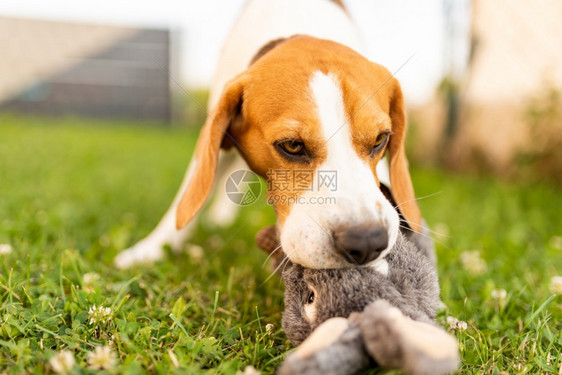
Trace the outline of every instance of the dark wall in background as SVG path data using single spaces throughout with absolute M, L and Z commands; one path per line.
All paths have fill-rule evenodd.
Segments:
M 101 118 L 116 118 L 139 119 L 166 123 L 170 121 L 171 110 L 169 81 L 170 53 L 170 35 L 168 30 L 156 30 L 140 29 L 128 38 L 118 41 L 94 55 L 77 57 L 75 65 L 51 76 L 33 80 L 23 91 L 0 103 L 0 110 L 34 114 L 61 115 L 74 115 Z

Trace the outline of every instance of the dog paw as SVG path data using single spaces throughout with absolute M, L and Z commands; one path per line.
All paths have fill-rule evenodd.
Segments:
M 151 241 L 143 240 L 132 247 L 123 251 L 116 256 L 114 260 L 114 265 L 120 269 L 127 269 L 139 264 L 150 264 L 162 258 L 164 254 L 161 243 L 155 243 Z

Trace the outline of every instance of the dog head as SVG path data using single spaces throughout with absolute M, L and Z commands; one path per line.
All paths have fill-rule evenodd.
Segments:
M 268 198 L 277 213 L 281 244 L 288 257 L 295 263 L 311 268 L 335 268 L 370 264 L 385 256 L 396 240 L 399 228 L 399 215 L 380 190 L 377 166 L 387 151 L 392 195 L 411 230 L 419 231 L 421 218 L 410 179 L 404 145 L 406 126 L 402 93 L 399 84 L 385 68 L 369 61 L 354 51 L 335 42 L 302 36 L 296 36 L 280 42 L 255 61 L 247 70 L 227 84 L 217 105 L 202 129 L 195 153 L 195 168 L 177 210 L 177 228 L 185 226 L 201 208 L 213 185 L 220 147 L 237 147 L 251 169 L 269 181 Z

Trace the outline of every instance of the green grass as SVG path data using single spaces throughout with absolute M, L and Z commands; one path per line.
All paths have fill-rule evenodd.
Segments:
M 270 268 L 263 265 L 266 256 L 252 243 L 257 229 L 274 221 L 273 211 L 262 201 L 245 208 L 233 227 L 217 230 L 203 219 L 192 241 L 205 249 L 203 259 L 193 251 L 169 256 L 159 263 L 129 271 L 117 271 L 110 263 L 119 250 L 148 234 L 166 209 L 182 177 L 197 134 L 190 131 L 71 119 L 59 120 L 0 115 L 0 243 L 11 244 L 13 251 L 0 257 L 0 373 L 53 373 L 48 360 L 60 350 L 70 350 L 76 359 L 75 373 L 89 373 L 87 356 L 96 346 L 110 344 L 119 358 L 111 373 L 234 373 L 250 364 L 264 373 L 273 373 L 291 346 L 280 329 L 282 305 L 282 285 L 276 276 L 270 279 Z M 444 325 L 447 315 L 468 322 L 468 330 L 455 332 L 462 350 L 462 374 L 559 373 L 562 353 L 562 297 L 553 295 L 548 288 L 551 277 L 562 273 L 562 213 L 562 192 L 549 185 L 510 184 L 489 178 L 447 174 L 439 171 L 415 169 L 412 176 L 419 196 L 439 193 L 420 201 L 425 218 L 442 235 L 436 235 L 442 298 L 447 307 L 437 320 Z M 461 263 L 461 253 L 478 249 L 487 266 L 480 274 L 472 272 Z M 111 319 L 91 326 L 88 311 L 92 305 L 111 307 Z M 505 302 L 490 297 L 494 289 L 506 289 Z M 83 280 L 86 273 L 97 273 L 100 279 L 91 286 Z M 265 324 L 275 324 L 276 330 L 268 335 Z

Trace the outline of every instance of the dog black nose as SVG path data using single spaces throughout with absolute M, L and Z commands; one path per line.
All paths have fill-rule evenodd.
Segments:
M 338 249 L 349 262 L 361 265 L 365 264 L 377 258 L 383 250 L 387 249 L 388 243 L 388 235 L 386 229 L 380 228 L 360 229 L 353 229 L 347 228 L 334 231 L 334 239 Z

